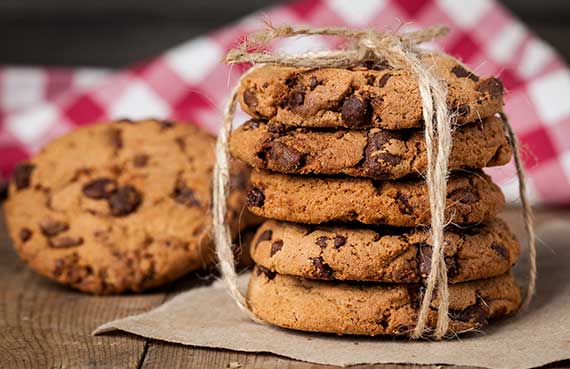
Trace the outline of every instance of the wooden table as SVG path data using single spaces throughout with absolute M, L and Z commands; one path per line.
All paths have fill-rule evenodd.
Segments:
M 125 334 L 116 334 L 93 337 L 90 333 L 97 326 L 110 320 L 150 310 L 167 300 L 175 291 L 196 284 L 197 276 L 190 276 L 175 285 L 153 292 L 139 295 L 96 297 L 66 289 L 39 276 L 28 269 L 11 248 L 2 217 L 0 217 L 0 369 L 15 368 L 116 368 L 224 368 L 238 365 L 242 368 L 325 368 L 326 366 L 305 363 L 267 354 L 240 353 L 223 350 L 195 348 L 145 339 Z M 570 210 L 542 210 L 537 213 L 537 223 L 554 218 L 564 218 L 570 220 Z M 522 234 L 522 226 L 515 209 L 506 212 L 505 216 L 518 234 Z M 373 366 L 359 366 L 354 368 L 417 368 L 421 366 L 399 365 L 377 365 Z M 548 368 L 570 367 L 569 361 L 556 364 Z

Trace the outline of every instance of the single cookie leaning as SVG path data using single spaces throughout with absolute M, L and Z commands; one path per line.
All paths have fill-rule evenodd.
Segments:
M 331 177 L 325 178 L 305 176 L 288 175 L 265 171 L 253 171 L 251 175 L 252 187 L 248 194 L 247 206 L 255 214 L 268 218 L 301 223 L 314 224 L 336 221 L 344 222 L 357 221 L 366 224 L 373 224 L 397 226 L 413 226 L 430 223 L 430 213 L 429 198 L 425 182 L 420 179 L 409 179 L 398 181 L 385 181 L 345 177 Z M 446 219 L 457 224 L 477 223 L 497 215 L 504 206 L 504 197 L 499 187 L 484 173 L 478 171 L 459 176 L 455 174 L 449 178 L 447 186 Z
M 271 65 L 255 69 L 241 80 L 239 100 L 244 111 L 254 118 L 268 120 L 287 125 L 303 127 L 329 127 L 401 129 L 421 127 L 423 121 L 421 100 L 416 77 L 410 71 L 392 68 L 385 63 L 347 69 L 328 68 L 312 69 L 295 68 Z M 457 123 L 466 123 L 489 117 L 502 110 L 503 101 L 502 97 L 503 89 L 502 82 L 494 77 L 480 78 L 450 56 L 441 54 L 426 54 L 423 59 L 447 82 L 448 90 L 447 101 Z
M 333 225 L 319 225 L 315 226 L 268 220 L 258 230 L 251 244 L 251 254 L 255 262 L 268 270 L 283 274 L 313 279 L 405 283 L 419 282 L 426 279 L 430 271 L 432 251 L 429 230 L 421 228 L 406 229 Z M 448 227 L 445 234 L 445 258 L 449 283 L 455 283 L 497 276 L 508 272 L 515 263 L 520 253 L 520 246 L 514 235 L 502 220 L 494 218 L 479 225 L 465 228 Z
M 417 321 L 421 292 L 420 284 L 379 285 L 375 284 L 352 284 L 316 281 L 297 277 L 276 274 L 261 267 L 256 267 L 251 277 L 247 294 L 248 304 L 257 317 L 273 325 L 297 330 L 341 334 L 371 335 L 410 335 Z M 487 325 L 488 320 L 513 314 L 519 307 L 521 300 L 520 292 L 513 277 L 509 273 L 498 277 L 449 286 L 449 298 L 450 320 L 448 334 L 454 334 L 481 328 Z M 427 326 L 434 328 L 437 315 L 437 301 L 434 299 L 428 318 Z
M 190 271 L 213 263 L 213 245 L 210 234 L 211 174 L 214 161 L 214 138 L 196 127 L 163 121 L 124 122 L 101 124 L 79 129 L 53 141 L 28 162 L 19 165 L 14 171 L 8 200 L 5 205 L 6 221 L 16 249 L 25 262 L 41 274 L 77 289 L 98 294 L 145 290 L 171 281 Z M 235 233 L 248 184 L 248 170 L 244 165 L 234 167 L 229 219 Z M 240 223 L 245 227 L 251 217 L 246 216 Z
M 420 130 L 389 131 L 376 128 L 368 130 L 329 130 L 287 129 L 284 125 L 267 124 L 256 121 L 249 121 L 233 132 L 230 141 L 230 148 L 233 155 L 258 169 L 267 169 L 280 172 L 302 174 L 346 174 L 351 176 L 368 177 L 379 179 L 395 179 L 412 174 L 425 173 L 427 162 L 424 132 Z M 449 160 L 449 169 L 470 168 L 481 168 L 506 164 L 511 159 L 512 151 L 504 133 L 502 120 L 497 117 L 488 117 L 481 122 L 462 126 L 453 132 L 453 146 Z

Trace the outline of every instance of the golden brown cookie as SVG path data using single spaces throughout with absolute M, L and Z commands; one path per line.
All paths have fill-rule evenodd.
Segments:
M 430 271 L 432 251 L 429 230 L 421 227 L 411 228 L 372 227 L 333 225 L 308 225 L 271 220 L 267 220 L 258 230 L 251 244 L 251 254 L 256 264 L 278 273 L 313 279 L 407 283 L 419 282 L 426 279 Z M 494 218 L 476 226 L 459 228 L 452 226 L 448 227 L 445 234 L 445 258 L 449 283 L 455 283 L 497 276 L 508 272 L 515 263 L 520 253 L 520 246 L 507 224 L 498 218 Z
M 243 110 L 252 117 L 292 126 L 307 127 L 344 127 L 352 129 L 374 127 L 386 129 L 399 129 L 421 127 L 423 122 L 421 101 L 416 77 L 410 71 L 391 67 L 382 63 L 374 65 L 345 69 L 329 68 L 307 69 L 268 65 L 255 69 L 241 80 L 239 99 Z M 447 101 L 456 122 L 461 124 L 492 116 L 503 109 L 503 84 L 495 77 L 481 78 L 451 57 L 443 54 L 429 54 L 424 57 L 424 62 L 429 65 L 447 82 L 448 90 Z
M 255 214 L 268 218 L 301 223 L 316 224 L 335 221 L 342 222 L 356 221 L 366 224 L 373 224 L 397 226 L 414 226 L 430 223 L 429 199 L 425 182 L 420 179 L 408 179 L 397 181 L 387 181 L 345 177 L 320 177 L 289 175 L 265 171 L 253 171 L 251 175 L 251 189 L 248 194 L 247 206 Z M 448 181 L 447 192 L 446 218 L 457 224 L 477 223 L 497 215 L 504 206 L 504 197 L 499 187 L 484 173 L 477 171 L 451 176 Z
M 123 122 L 93 125 L 79 129 L 53 141 L 28 162 L 20 164 L 13 173 L 9 196 L 5 205 L 6 221 L 16 249 L 22 258 L 30 267 L 49 278 L 83 291 L 101 294 L 140 291 L 161 285 L 213 262 L 213 246 L 211 236 L 211 174 L 214 161 L 215 138 L 192 125 L 160 121 Z M 229 217 L 235 233 L 244 206 L 243 202 L 249 174 L 245 166 L 237 165 L 234 171 Z M 245 215 L 240 224 L 247 227 L 250 217 Z
M 339 334 L 374 335 L 410 335 L 416 325 L 422 287 L 418 284 L 354 284 L 316 281 L 297 277 L 277 274 L 257 266 L 251 276 L 247 296 L 248 305 L 256 316 L 267 323 L 286 328 L 298 330 Z M 519 308 L 521 301 L 520 291 L 513 277 L 509 273 L 498 277 L 453 285 L 449 287 L 450 314 L 449 335 L 485 327 L 489 320 L 513 314 Z M 435 327 L 437 300 L 433 300 L 427 327 Z
M 310 130 L 302 128 L 287 128 L 283 125 L 267 124 L 257 121 L 249 121 L 233 132 L 230 141 L 231 154 L 258 169 L 267 169 L 280 172 L 302 174 L 343 174 L 359 177 L 369 177 L 379 179 L 394 179 L 410 175 L 424 174 L 427 167 L 424 132 L 420 130 L 411 130 L 391 131 L 375 128 L 368 130 Z M 455 130 L 453 134 L 453 146 L 449 160 L 449 169 L 476 168 L 504 165 L 511 159 L 512 151 L 504 132 L 502 119 L 493 116 L 485 119 L 480 123 L 465 125 Z

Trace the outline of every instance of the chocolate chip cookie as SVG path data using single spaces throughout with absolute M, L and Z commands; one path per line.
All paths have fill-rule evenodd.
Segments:
M 252 187 L 248 193 L 247 206 L 255 214 L 268 218 L 301 223 L 316 224 L 334 221 L 344 222 L 357 221 L 361 223 L 397 226 L 413 226 L 430 223 L 430 209 L 427 187 L 423 179 L 408 179 L 397 181 L 387 181 L 345 177 L 320 177 L 289 175 L 265 171 L 252 171 L 251 178 Z M 480 171 L 450 176 L 447 186 L 447 195 L 446 218 L 457 224 L 477 223 L 497 215 L 504 206 L 504 197 L 500 189 L 488 176 Z
M 242 109 L 252 117 L 286 125 L 302 127 L 344 127 L 354 129 L 374 127 L 386 129 L 401 129 L 421 127 L 423 121 L 421 100 L 416 77 L 408 70 L 392 67 L 384 63 L 346 69 L 329 68 L 307 69 L 268 65 L 255 69 L 241 80 L 239 99 Z M 500 80 L 494 77 L 482 78 L 448 55 L 438 54 L 426 54 L 423 59 L 447 82 L 448 92 L 447 101 L 453 115 L 453 121 L 459 124 L 476 121 L 481 118 L 489 117 L 502 110 L 503 100 L 503 86 Z
M 432 248 L 428 229 L 418 227 L 410 229 L 335 225 L 319 225 L 315 226 L 268 220 L 258 230 L 251 244 L 251 255 L 256 263 L 267 269 L 278 273 L 314 279 L 403 283 L 421 282 L 427 278 L 431 265 Z M 520 253 L 520 245 L 513 234 L 502 220 L 495 218 L 476 226 L 459 228 L 450 225 L 445 234 L 445 258 L 449 283 L 455 283 L 497 276 L 508 272 L 515 263 Z
M 213 263 L 213 243 L 211 237 L 211 174 L 214 161 L 215 139 L 195 126 L 162 121 L 120 122 L 94 125 L 79 129 L 55 140 L 29 161 L 19 165 L 13 173 L 8 200 L 5 204 L 6 220 L 15 247 L 24 261 L 36 271 L 61 283 L 83 291 L 99 294 L 146 290 L 169 282 L 193 270 Z M 248 185 L 248 170 L 243 164 L 234 168 L 229 218 L 235 233 L 244 205 L 245 192 Z M 248 226 L 250 217 L 246 215 L 239 224 Z
M 423 289 L 420 284 L 383 285 L 379 284 L 353 284 L 317 281 L 291 276 L 277 274 L 262 267 L 256 267 L 251 277 L 247 294 L 247 301 L 254 314 L 265 322 L 282 327 L 298 330 L 341 334 L 374 335 L 410 335 L 417 322 L 420 299 Z M 449 335 L 485 327 L 489 320 L 513 314 L 519 308 L 521 301 L 520 291 L 513 277 L 509 273 L 497 277 L 453 285 L 449 287 L 450 314 Z M 427 324 L 431 328 L 435 327 L 437 301 L 433 300 Z
M 230 141 L 231 154 L 258 169 L 267 169 L 280 172 L 302 174 L 342 174 L 380 179 L 395 179 L 412 174 L 424 174 L 427 167 L 424 132 L 420 130 L 409 130 L 391 131 L 375 128 L 368 130 L 310 130 L 302 128 L 288 128 L 283 125 L 268 124 L 257 121 L 249 121 L 233 132 Z M 504 133 L 502 119 L 493 116 L 485 119 L 480 123 L 465 125 L 455 130 L 453 136 L 453 146 L 449 160 L 449 169 L 472 168 L 481 168 L 507 164 L 513 153 Z

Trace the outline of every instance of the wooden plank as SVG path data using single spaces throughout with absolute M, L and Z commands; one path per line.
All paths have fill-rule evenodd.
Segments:
M 105 336 L 94 337 L 89 333 L 100 324 L 113 319 L 146 311 L 160 304 L 165 298 L 164 291 L 139 295 L 102 297 L 90 296 L 61 287 L 31 272 L 19 259 L 11 247 L 3 222 L 4 217 L 0 216 L 0 288 L 0 368 L 91 368 L 95 367 L 124 368 L 138 368 L 144 356 L 145 340 L 140 338 L 119 333 L 113 337 Z

